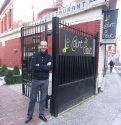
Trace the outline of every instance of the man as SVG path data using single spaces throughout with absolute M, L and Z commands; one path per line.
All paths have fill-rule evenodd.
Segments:
M 111 73 L 114 66 L 114 64 L 112 60 L 111 60 L 109 64 L 110 66 L 110 71 Z
M 32 81 L 31 92 L 29 106 L 26 121 L 25 119 L 25 123 L 28 123 L 32 118 L 34 110 L 35 104 L 37 99 L 37 95 L 39 91 L 39 87 L 40 88 L 41 94 L 39 105 L 39 118 L 46 122 L 47 122 L 47 120 L 44 115 L 45 104 L 46 102 L 46 98 L 48 90 L 49 78 L 49 71 L 52 70 L 53 62 L 52 60 L 52 56 L 48 54 L 47 53 L 48 45 L 47 47 L 47 42 L 45 41 L 41 41 L 40 44 L 40 52 L 37 52 L 33 54 L 32 61 L 31 65 L 33 73 L 32 74 Z

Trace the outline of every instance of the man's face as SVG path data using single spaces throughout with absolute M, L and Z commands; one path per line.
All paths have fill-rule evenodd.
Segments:
M 47 43 L 46 41 L 41 41 L 40 44 L 40 51 L 44 53 L 45 53 L 48 48 Z

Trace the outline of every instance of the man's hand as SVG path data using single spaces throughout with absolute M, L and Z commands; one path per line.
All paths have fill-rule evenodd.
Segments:
M 51 62 L 49 62 L 48 61 L 47 66 L 50 66 L 51 64 Z
M 36 66 L 39 66 L 39 64 L 36 64 Z

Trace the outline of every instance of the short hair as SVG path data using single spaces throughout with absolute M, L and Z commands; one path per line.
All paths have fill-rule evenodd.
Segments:
M 41 44 L 41 42 L 45 42 L 47 43 L 47 47 L 48 46 L 48 42 L 44 40 L 43 40 L 41 41 L 40 42 L 40 46 Z

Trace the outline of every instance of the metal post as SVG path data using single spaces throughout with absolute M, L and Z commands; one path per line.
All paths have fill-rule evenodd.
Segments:
M 106 67 L 107 69 L 106 64 L 106 45 L 105 43 L 105 48 L 104 61 L 104 67 L 103 78 L 106 73 Z
M 50 111 L 53 116 L 57 117 L 58 115 L 58 82 L 59 72 L 58 74 L 59 70 L 59 18 L 57 17 L 53 17 L 52 20 L 52 47 L 53 63 L 52 78 L 52 96 L 51 103 L 51 107 Z
M 45 39 L 48 43 L 48 25 L 46 21 L 45 24 Z
M 96 80 L 97 76 L 98 64 L 98 41 L 99 37 L 99 33 L 98 31 L 95 35 L 95 52 L 94 65 L 94 94 L 96 94 L 96 90 L 95 92 L 96 88 Z
M 21 53 L 22 51 L 21 58 L 21 62 L 22 74 L 22 93 L 24 96 L 25 92 L 25 87 L 23 83 L 23 61 L 24 49 L 24 40 L 23 36 L 24 32 L 24 27 L 22 27 L 21 30 Z
M 45 39 L 47 42 L 48 44 L 48 38 L 47 34 L 48 28 L 46 21 L 45 23 Z M 48 95 L 47 93 L 46 102 L 46 106 L 44 107 L 48 108 Z M 48 54 L 48 49 L 47 52 Z

